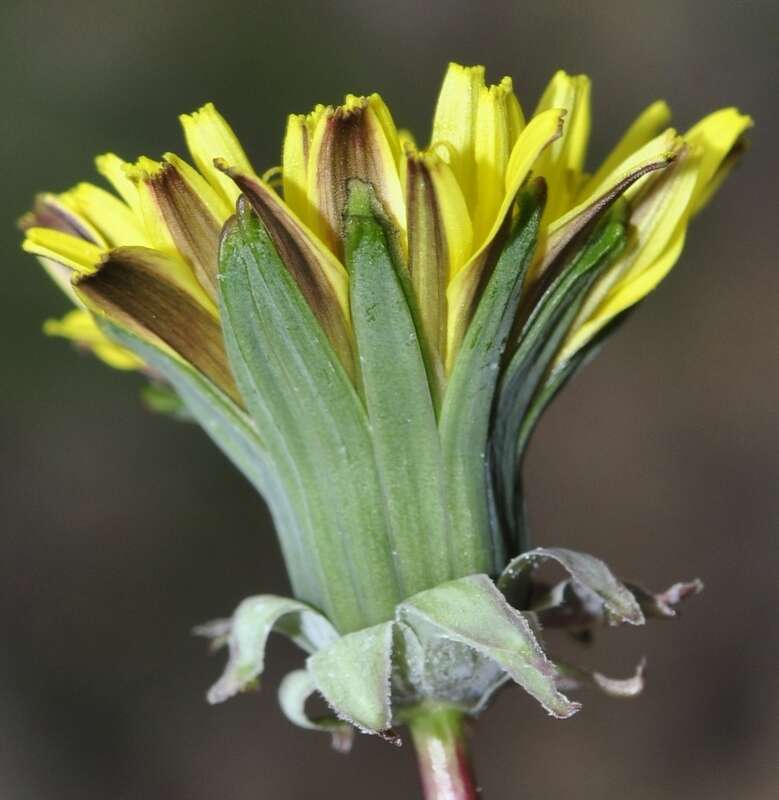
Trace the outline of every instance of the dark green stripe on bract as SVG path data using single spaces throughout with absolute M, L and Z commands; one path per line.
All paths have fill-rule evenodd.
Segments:
M 345 258 L 350 277 L 351 314 L 358 352 L 358 379 L 368 415 L 401 592 L 405 597 L 433 586 L 451 577 L 447 547 L 448 529 L 440 447 L 434 407 L 420 343 L 399 272 L 403 267 L 395 264 L 389 240 L 389 224 L 370 184 L 352 179 L 345 214 Z
M 543 383 L 533 397 L 532 402 L 522 422 L 518 443 L 518 452 L 522 453 L 526 447 L 538 421 L 545 410 L 565 385 L 591 360 L 597 356 L 603 345 L 637 308 L 639 304 L 635 304 L 622 312 L 599 331 L 595 337 L 574 353 L 566 361 L 555 366 L 554 370 L 547 375 Z M 609 261 L 613 261 L 613 255 Z
M 555 355 L 568 332 L 587 291 L 624 245 L 626 233 L 622 209 L 614 209 L 564 265 L 551 265 L 546 275 L 550 280 L 540 297 L 532 302 L 532 310 L 521 329 L 513 354 L 501 377 L 491 435 L 490 457 L 496 516 L 503 531 L 503 536 L 511 542 L 510 556 L 528 547 L 523 511 L 523 502 L 519 484 L 521 462 L 527 440 L 523 438 L 520 445 L 520 432 L 526 415 Z
M 439 427 L 442 445 L 451 524 L 451 545 L 455 577 L 480 572 L 496 575 L 502 568 L 505 560 L 505 546 L 496 535 L 490 520 L 488 496 L 487 452 L 489 424 L 500 361 L 514 318 L 525 273 L 535 248 L 546 195 L 544 182 L 539 179 L 530 184 L 518 197 L 519 212 L 511 225 L 507 240 L 483 291 L 473 318 L 467 330 L 446 390 Z
M 220 257 L 220 289 L 227 350 L 241 393 L 281 471 L 305 520 L 307 555 L 319 575 L 321 596 L 301 598 L 321 608 L 342 633 L 390 619 L 399 596 L 367 418 L 354 388 L 302 293 L 280 258 L 267 231 L 245 200 L 240 200 L 237 217 L 225 226 Z

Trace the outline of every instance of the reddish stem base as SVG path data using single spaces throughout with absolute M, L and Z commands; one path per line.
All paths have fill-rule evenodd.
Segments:
M 419 769 L 423 787 L 425 800 L 476 800 L 479 794 L 466 746 L 461 712 L 446 707 L 421 710 L 408 722 L 416 750 Z

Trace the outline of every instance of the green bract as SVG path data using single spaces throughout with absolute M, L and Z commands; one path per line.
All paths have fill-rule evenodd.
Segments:
M 329 732 L 337 749 L 347 749 L 357 728 L 398 742 L 397 725 L 410 727 L 429 797 L 476 796 L 462 744 L 462 717 L 477 714 L 504 685 L 519 685 L 551 715 L 565 719 L 580 708 L 564 694 L 587 682 L 614 696 L 632 697 L 643 689 L 643 660 L 630 678 L 615 679 L 550 658 L 540 634 L 562 628 L 578 641 L 589 641 L 594 627 L 673 617 L 678 602 L 701 589 L 701 582 L 679 583 L 658 595 L 617 579 L 602 560 L 561 548 L 532 548 L 522 493 L 522 463 L 533 431 L 548 403 L 634 307 L 665 278 L 682 252 L 689 223 L 728 174 L 752 120 L 731 107 L 709 114 L 684 134 L 669 127 L 670 111 L 663 101 L 643 110 L 594 174 L 587 173 L 586 155 L 590 129 L 590 79 L 556 72 L 531 115 L 524 114 L 509 77 L 489 86 L 484 68 L 450 64 L 436 104 L 430 141 L 422 147 L 398 127 L 380 95 L 346 96 L 343 103 L 288 116 L 280 168 L 256 171 L 231 127 L 211 103 L 180 118 L 192 164 L 172 153 L 131 163 L 110 152 L 95 161 L 114 193 L 85 182 L 62 194 L 42 193 L 22 222 L 25 250 L 34 254 L 76 307 L 61 320 L 48 320 L 45 332 L 72 340 L 118 369 L 142 371 L 150 380 L 143 399 L 157 411 L 197 421 L 265 499 L 275 522 L 293 597 L 250 596 L 230 616 L 196 629 L 230 654 L 224 672 L 207 695 L 216 704 L 260 683 L 269 635 L 282 632 L 300 647 L 306 658 L 281 684 L 278 699 L 287 718 L 305 728 Z M 309 700 L 317 694 L 328 709 L 315 715 Z M 542 566 L 564 572 L 556 582 L 538 570 Z
M 392 728 L 431 704 L 475 715 L 507 680 L 519 684 L 556 717 L 567 717 L 579 708 L 559 691 L 586 678 L 613 695 L 633 695 L 643 686 L 640 674 L 623 682 L 551 662 L 541 648 L 539 623 L 583 629 L 600 622 L 644 622 L 638 596 L 646 607 L 663 604 L 652 593 L 627 589 L 597 558 L 564 550 L 530 550 L 518 485 L 523 452 L 541 411 L 583 359 L 550 365 L 588 289 L 625 244 L 625 208 L 609 203 L 570 238 L 531 297 L 523 291 L 523 279 L 535 252 L 545 200 L 544 181 L 531 181 L 518 195 L 453 368 L 438 402 L 431 387 L 438 379 L 419 336 L 419 317 L 394 229 L 369 183 L 351 180 L 344 215 L 344 241 L 356 370 L 349 375 L 279 251 L 278 240 L 243 196 L 223 233 L 218 284 L 227 355 L 245 410 L 186 363 L 114 323 L 104 323 L 107 332 L 163 374 L 191 414 L 266 498 L 275 521 L 296 600 L 261 595 L 244 601 L 232 617 L 197 629 L 230 649 L 229 665 L 208 696 L 215 703 L 256 685 L 263 669 L 265 643 L 273 630 L 291 637 L 308 655 L 305 669 L 289 674 L 279 692 L 285 715 L 304 727 L 329 731 L 340 748 L 349 744 L 348 726 L 393 737 Z M 536 566 L 549 558 L 563 566 L 569 578 L 553 588 L 533 581 Z M 305 702 L 317 691 L 330 705 L 333 715 L 312 719 Z M 689 585 L 674 601 L 698 587 Z

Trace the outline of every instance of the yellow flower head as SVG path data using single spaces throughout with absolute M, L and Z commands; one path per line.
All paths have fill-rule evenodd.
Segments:
M 35 254 L 78 308 L 44 329 L 92 350 L 113 367 L 144 370 L 162 382 L 155 405 L 192 416 L 264 496 L 276 524 L 295 600 L 260 594 L 242 603 L 232 622 L 207 626 L 207 634 L 230 644 L 229 666 L 208 697 L 218 703 L 253 682 L 262 671 L 264 642 L 272 630 L 284 630 L 309 653 L 305 667 L 281 693 L 286 714 L 309 728 L 304 701 L 316 688 L 338 714 L 366 731 L 383 732 L 431 704 L 476 713 L 499 685 L 510 677 L 561 719 L 579 708 L 560 693 L 557 677 L 521 612 L 536 595 L 529 582 L 538 560 L 556 560 L 587 595 L 587 617 L 641 624 L 645 606 L 667 616 L 674 601 L 626 589 L 599 560 L 573 551 L 530 549 L 519 474 L 528 440 L 543 409 L 615 322 L 663 279 L 681 253 L 688 223 L 727 174 L 750 119 L 731 108 L 715 112 L 682 135 L 668 127 L 669 109 L 660 101 L 642 112 L 601 166 L 587 173 L 590 83 L 586 77 L 556 73 L 532 115 L 524 114 L 509 78 L 488 86 L 483 68 L 449 65 L 426 147 L 398 129 L 386 104 L 376 93 L 289 117 L 279 167 L 256 173 L 232 130 L 212 104 L 181 118 L 190 161 L 170 153 L 129 163 L 110 153 L 96 159 L 112 192 L 85 182 L 60 195 L 42 194 L 24 221 L 24 249 Z M 545 611 L 580 621 L 583 594 L 566 590 Z M 630 681 L 605 681 L 617 693 L 640 691 L 641 671 Z M 693 583 L 672 588 L 677 598 L 698 589 Z
M 547 200 L 537 252 L 526 283 L 541 282 L 547 269 L 593 216 L 620 196 L 627 200 L 630 242 L 592 288 L 557 356 L 560 364 L 593 339 L 606 324 L 657 286 L 681 253 L 688 223 L 721 181 L 750 119 L 731 108 L 713 113 L 682 135 L 667 127 L 670 114 L 665 102 L 654 103 L 639 116 L 600 167 L 588 174 L 585 165 L 590 123 L 590 82 L 586 77 L 555 74 L 532 115 L 526 118 L 509 77 L 488 86 L 483 68 L 451 64 L 444 78 L 427 147 L 416 147 L 410 134 L 397 129 L 387 106 L 379 96 L 347 97 L 341 106 L 317 106 L 309 115 L 290 115 L 283 144 L 280 189 L 255 173 L 234 132 L 211 104 L 180 118 L 194 167 L 174 154 L 127 163 L 112 153 L 97 157 L 97 167 L 114 192 L 85 182 L 60 195 L 42 195 L 25 221 L 24 249 L 36 255 L 79 307 L 128 324 L 193 364 L 233 394 L 232 383 L 220 340 L 217 271 L 220 230 L 243 191 L 266 226 L 274 231 L 285 260 L 350 374 L 354 369 L 347 272 L 343 263 L 343 215 L 349 179 L 358 178 L 372 184 L 395 236 L 397 254 L 406 267 L 427 355 L 443 388 L 452 368 L 519 189 L 534 175 L 546 179 Z M 126 367 L 139 360 L 108 341 L 94 325 L 80 338 L 79 327 L 64 322 L 47 330 L 81 341 L 110 363 Z

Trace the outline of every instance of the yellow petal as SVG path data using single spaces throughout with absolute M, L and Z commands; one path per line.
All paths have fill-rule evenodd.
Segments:
M 542 255 L 532 267 L 529 278 L 534 281 L 541 275 L 573 237 L 619 193 L 630 199 L 649 181 L 653 180 L 652 172 L 665 167 L 678 156 L 683 146 L 683 141 L 673 129 L 669 129 L 626 158 L 600 184 L 594 187 L 592 194 L 562 216 L 549 226 Z
M 475 142 L 476 194 L 473 216 L 474 239 L 478 243 L 485 238 L 494 221 L 504 196 L 504 178 L 509 158 L 514 144 L 524 125 L 524 121 L 520 107 L 513 90 L 511 78 L 504 78 L 500 84 L 481 88 L 479 93 Z
M 564 109 L 566 113 L 562 136 L 549 147 L 539 159 L 534 172 L 546 178 L 548 189 L 548 200 L 544 215 L 545 222 L 555 220 L 569 207 L 581 183 L 591 123 L 590 98 L 590 81 L 585 75 L 571 76 L 563 71 L 558 71 L 548 85 L 535 111 L 535 116 L 550 109 Z
M 417 144 L 414 134 L 408 129 L 400 129 L 398 132 L 398 139 L 402 153 L 408 149 L 417 150 Z
M 61 337 L 72 341 L 81 346 L 89 348 L 103 361 L 113 368 L 124 370 L 134 370 L 144 368 L 144 362 L 132 352 L 113 342 L 102 332 L 89 312 L 79 309 L 68 312 L 62 319 L 49 319 L 44 324 L 44 331 L 46 335 Z
M 163 157 L 163 161 L 173 167 L 177 175 L 184 183 L 189 191 L 198 198 L 210 215 L 221 224 L 234 212 L 234 208 L 226 203 L 220 194 L 214 190 L 210 184 L 203 178 L 201 174 L 188 163 L 173 153 L 165 153 Z
M 315 209 L 308 194 L 308 180 L 309 158 L 313 134 L 319 119 L 325 112 L 325 106 L 319 105 L 308 115 L 297 114 L 289 116 L 283 145 L 282 168 L 283 193 L 286 204 L 306 225 L 311 226 L 316 213 Z
M 637 245 L 628 256 L 624 257 L 625 263 L 619 265 L 622 275 L 629 279 L 640 274 L 654 263 L 667 248 L 675 232 L 688 221 L 688 209 L 700 171 L 701 162 L 699 155 L 690 148 L 686 148 L 674 164 L 662 175 L 647 183 L 640 195 L 633 199 L 630 217 L 630 222 Z
M 488 247 L 500 230 L 518 192 L 543 150 L 560 135 L 564 111 L 553 109 L 538 115 L 531 120 L 519 136 L 512 150 L 506 173 L 505 195 L 492 227 L 485 241 L 465 265 L 455 273 L 447 290 L 448 308 L 446 362 L 447 373 L 451 370 L 461 341 L 473 311 L 477 290 L 488 252 Z
M 509 211 L 520 188 L 532 170 L 536 173 L 537 164 L 545 149 L 553 144 L 560 137 L 563 127 L 564 110 L 551 109 L 535 116 L 521 132 L 512 149 L 506 169 L 503 200 L 488 235 L 470 261 L 474 262 L 484 251 L 499 231 Z
M 95 162 L 98 172 L 105 177 L 134 213 L 139 220 L 142 218 L 137 189 L 127 172 L 129 164 L 113 153 L 107 153 L 96 157 Z
M 432 187 L 437 200 L 437 212 L 446 249 L 448 265 L 447 284 L 452 277 L 466 262 L 473 249 L 474 236 L 465 198 L 450 167 L 433 154 L 424 158 L 428 169 Z
M 643 111 L 632 124 L 593 176 L 589 178 L 580 191 L 579 196 L 582 199 L 592 194 L 596 188 L 602 184 L 610 174 L 632 155 L 661 133 L 669 124 L 671 115 L 670 109 L 665 101 L 656 101 Z
M 646 185 L 632 201 L 631 223 L 635 233 L 635 243 L 596 284 L 581 311 L 572 335 L 556 360 L 560 363 L 589 341 L 609 322 L 654 289 L 668 274 L 682 252 L 688 222 L 722 178 L 723 165 L 743 134 L 752 124 L 751 119 L 731 108 L 715 112 L 693 127 L 683 138 L 687 143 L 685 153 L 667 173 Z
M 170 152 L 164 156 L 164 164 L 139 173 L 140 194 L 149 225 L 154 230 L 158 249 L 184 260 L 191 266 L 198 283 L 215 302 L 217 297 L 218 252 L 220 229 L 231 212 L 226 202 L 195 169 Z
M 572 334 L 556 359 L 556 364 L 562 364 L 593 338 L 607 323 L 642 299 L 659 284 L 670 271 L 680 256 L 684 245 L 687 225 L 680 225 L 678 231 L 674 234 L 665 251 L 651 267 L 633 279 L 619 284 L 604 301 L 596 314 L 573 330 Z
M 149 241 L 141 222 L 128 206 L 112 194 L 99 187 L 89 183 L 82 183 L 66 194 L 67 199 L 99 230 L 110 246 L 134 245 L 149 246 Z
M 73 196 L 73 190 L 57 195 L 49 193 L 37 195 L 33 210 L 19 222 L 23 230 L 33 227 L 49 228 L 73 235 L 90 242 L 102 248 L 107 247 L 108 243 L 100 231 L 87 218 Z
M 669 241 L 664 251 L 650 266 L 631 280 L 622 283 L 614 289 L 602 309 L 602 314 L 611 318 L 623 310 L 636 303 L 656 287 L 668 274 L 680 256 L 685 242 L 687 226 L 681 224 Z
M 181 179 L 177 198 L 172 197 L 168 185 L 173 170 L 172 165 L 142 157 L 134 164 L 127 167 L 126 172 L 135 183 L 142 217 L 151 248 L 161 256 L 155 262 L 164 272 L 164 276 L 189 294 L 212 315 L 217 316 L 216 305 L 196 276 L 196 270 L 202 270 L 203 265 L 195 262 L 191 241 L 185 241 L 187 212 L 183 208 L 186 204 L 180 196 L 188 191 L 186 182 Z M 212 226 L 212 237 L 218 228 Z M 208 217 L 203 206 L 202 216 Z M 203 283 L 208 285 L 210 281 L 203 279 Z M 179 242 L 186 253 L 179 249 Z
M 470 206 L 474 202 L 476 181 L 475 149 L 478 107 L 480 94 L 485 85 L 485 71 L 483 66 L 465 67 L 455 63 L 450 63 L 440 91 L 434 117 L 430 149 L 440 153 L 448 150 L 450 166 Z
M 380 125 L 393 156 L 396 165 L 400 165 L 402 150 L 400 136 L 397 129 L 389 109 L 379 94 L 375 93 L 368 96 L 368 103 L 376 118 Z
M 95 271 L 104 253 L 104 249 L 81 238 L 49 228 L 33 227 L 26 230 L 26 237 L 22 245 L 24 251 L 53 260 L 68 267 L 78 273 L 89 274 Z
M 715 178 L 720 167 L 746 130 L 751 127 L 753 123 L 751 118 L 738 112 L 736 108 L 726 108 L 708 115 L 685 134 L 684 139 L 693 146 L 701 148 L 701 160 L 698 178 L 691 205 L 691 214 L 697 213 L 711 194 L 710 184 Z
M 189 115 L 184 114 L 179 117 L 184 133 L 188 148 L 199 171 L 232 209 L 240 193 L 233 181 L 227 176 L 214 167 L 214 159 L 221 158 L 242 171 L 253 174 L 253 169 L 237 137 L 226 121 L 212 103 L 208 103 L 197 111 Z
M 644 287 L 644 295 L 655 287 L 673 266 L 681 250 L 689 217 L 688 209 L 697 179 L 701 158 L 686 144 L 685 149 L 673 165 L 646 185 L 632 203 L 630 222 L 633 238 L 631 245 L 596 283 L 586 299 L 571 329 L 572 333 L 557 358 L 559 364 L 586 343 L 618 314 L 644 296 L 637 293 L 637 287 Z M 648 281 L 641 277 L 647 272 L 652 276 Z
M 176 255 L 177 249 L 155 197 L 152 187 L 152 180 L 162 172 L 164 163 L 142 156 L 133 164 L 127 165 L 125 172 L 135 184 L 141 218 L 143 222 L 147 237 L 152 247 L 167 254 Z

